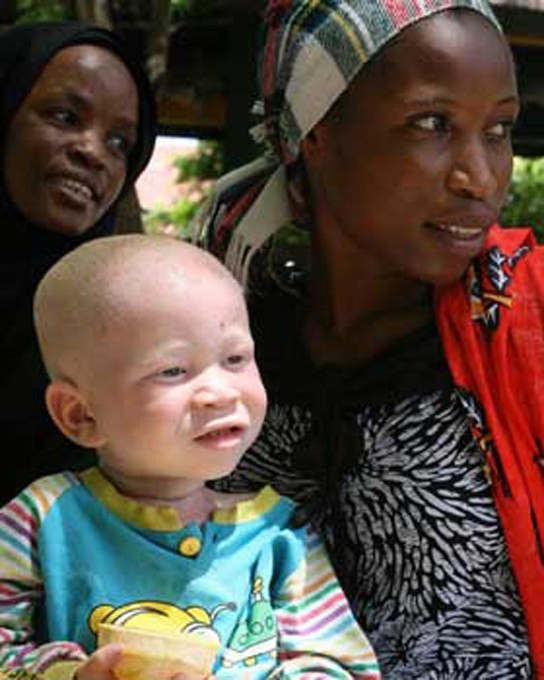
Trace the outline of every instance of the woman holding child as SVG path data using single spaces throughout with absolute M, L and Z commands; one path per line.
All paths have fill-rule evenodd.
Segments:
M 304 501 L 323 531 L 352 604 L 377 653 L 384 677 L 406 680 L 544 679 L 544 490 L 542 390 L 544 386 L 544 261 L 529 229 L 501 229 L 496 223 L 508 190 L 512 164 L 511 132 L 520 108 L 511 52 L 488 3 L 483 0 L 271 0 L 266 10 L 260 66 L 264 120 L 261 131 L 270 153 L 222 179 L 198 226 L 198 242 L 221 258 L 246 286 L 259 363 L 270 398 L 264 430 L 225 487 L 238 490 L 270 480 L 280 492 Z

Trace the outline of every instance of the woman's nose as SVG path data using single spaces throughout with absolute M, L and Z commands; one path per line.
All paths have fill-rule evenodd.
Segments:
M 453 192 L 466 197 L 480 200 L 484 200 L 494 195 L 498 187 L 497 176 L 489 153 L 485 147 L 485 141 L 478 139 L 465 144 L 462 150 L 455 158 L 448 177 L 448 185 Z
M 94 167 L 101 167 L 105 165 L 106 161 L 106 150 L 100 134 L 96 131 L 92 130 L 87 130 L 80 133 L 74 141 L 72 148 L 72 152 L 81 160 L 87 164 Z

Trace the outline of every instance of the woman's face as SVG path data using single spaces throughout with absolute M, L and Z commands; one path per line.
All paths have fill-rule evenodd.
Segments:
M 482 17 L 470 11 L 442 12 L 405 30 L 373 63 L 365 67 L 343 98 L 303 141 L 302 148 L 309 179 L 319 240 L 329 252 L 338 252 L 360 264 L 360 271 L 380 279 L 388 278 L 442 284 L 459 279 L 474 256 L 482 249 L 489 227 L 496 219 L 507 192 L 511 174 L 512 156 L 510 130 L 518 114 L 519 106 L 514 69 L 509 49 L 497 31 Z
M 53 232 L 69 235 L 81 234 L 93 226 L 106 212 L 118 196 L 126 178 L 128 153 L 137 140 L 138 108 L 138 93 L 134 80 L 121 60 L 107 49 L 91 45 L 78 45 L 65 48 L 58 52 L 46 66 L 13 118 L 6 137 L 4 172 L 8 193 L 23 215 L 35 224 Z

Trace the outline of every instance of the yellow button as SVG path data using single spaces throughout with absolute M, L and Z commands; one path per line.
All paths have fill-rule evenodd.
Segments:
M 185 537 L 180 543 L 178 547 L 180 553 L 184 556 L 189 557 L 193 557 L 199 554 L 202 546 L 202 543 L 200 539 L 196 537 Z

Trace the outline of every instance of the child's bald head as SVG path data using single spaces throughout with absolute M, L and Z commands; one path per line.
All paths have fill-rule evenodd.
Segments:
M 81 361 L 91 362 L 92 354 L 100 354 L 102 344 L 124 316 L 131 314 L 132 306 L 136 302 L 139 310 L 147 308 L 151 311 L 159 296 L 173 294 L 180 286 L 201 285 L 207 281 L 215 281 L 232 288 L 234 295 L 242 295 L 240 287 L 225 267 L 215 258 L 201 249 L 170 237 L 131 234 L 96 239 L 80 246 L 57 262 L 44 276 L 37 289 L 34 300 L 34 317 L 37 334 L 45 365 L 50 375 L 55 378 L 69 378 L 73 371 L 82 368 Z

